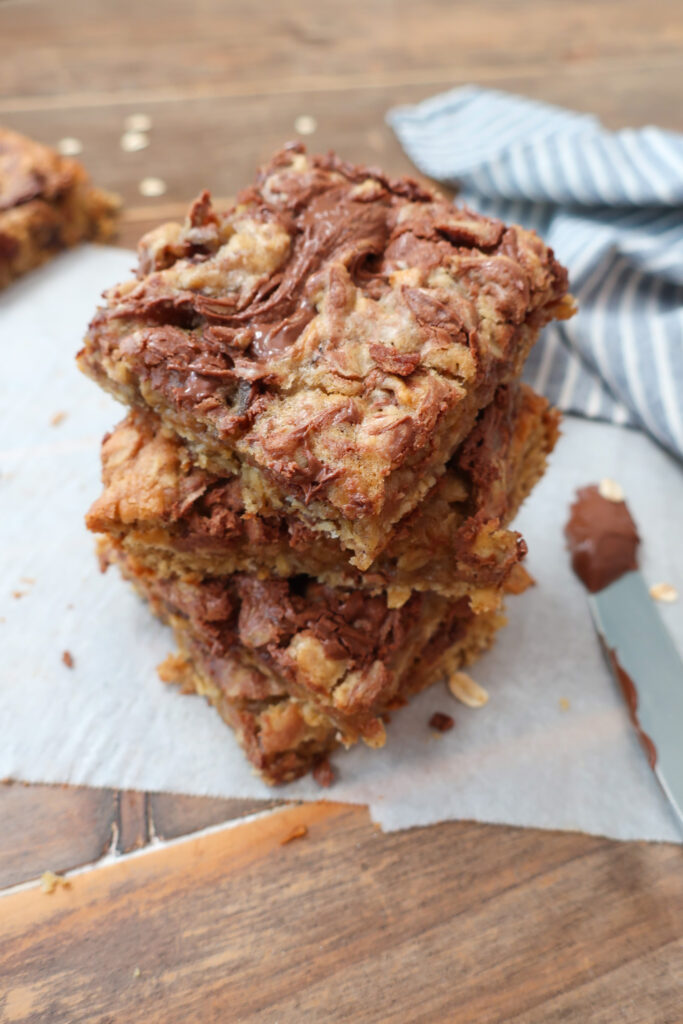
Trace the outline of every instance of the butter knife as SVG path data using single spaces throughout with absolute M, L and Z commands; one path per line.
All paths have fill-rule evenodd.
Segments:
M 670 803 L 683 824 L 683 662 L 661 618 L 637 565 L 638 533 L 625 503 L 614 489 L 592 486 L 579 490 L 566 531 L 574 570 L 589 591 L 589 606 L 595 627 L 616 680 L 626 701 L 630 716 L 649 761 Z

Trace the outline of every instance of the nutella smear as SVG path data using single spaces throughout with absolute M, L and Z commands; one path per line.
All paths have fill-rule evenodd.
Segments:
M 630 571 L 637 570 L 637 551 L 639 540 L 637 529 L 625 502 L 617 498 L 615 484 L 610 496 L 604 496 L 605 489 L 592 485 L 578 490 L 565 531 L 574 570 L 590 593 L 598 593 Z M 609 646 L 605 637 L 599 632 L 601 643 L 626 702 L 630 718 L 653 769 L 657 762 L 657 749 L 652 739 L 642 728 L 638 714 L 638 691 L 634 681 L 620 662 L 616 650 Z
M 626 573 L 637 569 L 637 551 L 639 538 L 636 526 L 624 501 L 610 500 L 602 496 L 596 484 L 578 490 L 565 531 L 574 571 L 591 593 L 601 591 Z

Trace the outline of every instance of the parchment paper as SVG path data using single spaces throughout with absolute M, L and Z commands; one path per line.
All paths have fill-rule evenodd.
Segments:
M 82 516 L 99 489 L 99 442 L 125 412 L 76 370 L 73 358 L 102 289 L 126 276 L 135 259 L 128 251 L 86 246 L 68 254 L 8 289 L 0 298 L 0 343 L 3 353 L 0 416 L 0 674 L 0 777 L 235 797 L 271 797 L 274 792 L 253 776 L 229 730 L 200 698 L 184 696 L 159 681 L 154 668 L 172 648 L 170 636 L 113 571 L 100 575 Z M 622 701 L 602 660 L 582 589 L 569 570 L 562 529 L 575 487 L 610 475 L 623 485 L 643 537 L 642 566 L 648 582 L 667 581 L 683 590 L 683 554 L 679 537 L 683 510 L 683 479 L 678 465 L 641 434 L 616 427 L 568 418 L 550 470 L 517 519 L 531 549 L 527 564 L 539 585 L 509 603 L 509 621 L 495 648 L 470 670 L 491 695 L 485 708 L 473 710 L 458 704 L 440 683 L 392 717 L 387 746 L 379 753 L 360 746 L 334 757 L 340 779 L 325 792 L 306 779 L 276 792 L 283 797 L 364 802 L 385 829 L 396 829 L 454 818 L 591 832 L 620 838 L 681 841 L 681 833 L 635 738 Z M 680 649 L 683 645 L 683 603 L 659 607 Z M 436 709 L 454 715 L 457 727 L 436 739 L 426 722 Z M 65 649 L 74 655 L 72 670 L 61 662 Z M 55 426 L 50 419 L 62 411 L 67 416 Z

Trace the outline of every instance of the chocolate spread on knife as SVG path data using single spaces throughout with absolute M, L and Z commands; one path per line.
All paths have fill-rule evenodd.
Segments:
M 628 708 L 629 716 L 647 756 L 651 768 L 655 768 L 657 761 L 657 749 L 650 736 L 643 731 L 637 712 L 638 706 L 638 691 L 632 679 L 619 662 L 616 651 L 604 645 L 605 651 L 612 667 L 614 674 L 620 686 Z
M 565 530 L 574 571 L 591 593 L 599 592 L 628 572 L 637 569 L 637 549 L 640 540 L 636 526 L 624 501 L 612 501 L 603 497 L 595 484 L 579 490 Z M 638 715 L 638 690 L 633 680 L 620 663 L 615 649 L 609 647 L 601 635 L 600 640 L 628 707 L 629 716 L 647 756 L 651 767 L 655 767 L 657 760 L 656 746 L 649 735 L 643 731 Z
M 579 490 L 565 530 L 574 571 L 591 593 L 601 591 L 626 573 L 637 569 L 637 548 L 640 540 L 633 520 L 624 501 L 611 501 L 601 496 L 595 484 Z

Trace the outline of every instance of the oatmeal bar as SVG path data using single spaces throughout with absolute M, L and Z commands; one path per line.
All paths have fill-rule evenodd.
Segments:
M 194 693 L 204 696 L 233 730 L 240 745 L 258 774 L 271 785 L 289 782 L 312 770 L 338 745 L 337 731 L 333 724 L 316 713 L 312 706 L 297 701 L 289 696 L 283 686 L 251 665 L 243 664 L 229 650 L 215 656 L 208 647 L 188 634 L 183 619 L 172 621 L 180 653 L 168 657 L 159 667 L 159 674 L 163 681 L 180 685 L 184 693 Z
M 339 540 L 360 570 L 366 570 L 389 540 L 392 526 L 413 509 L 429 491 L 499 385 L 517 377 L 540 328 L 552 318 L 572 315 L 566 272 L 534 233 L 476 214 L 407 179 L 392 181 L 378 171 L 349 165 L 333 155 L 311 158 L 298 145 L 279 152 L 228 212 L 216 213 L 206 192 L 195 201 L 184 224 L 166 225 L 141 240 L 137 278 L 111 289 L 92 322 L 78 360 L 82 369 L 125 403 L 156 412 L 167 427 L 187 441 L 197 462 L 218 476 L 238 475 L 246 511 L 284 508 L 313 530 Z
M 154 612 L 174 627 L 176 634 L 202 646 L 214 658 L 237 659 L 241 665 L 256 668 L 314 714 L 332 723 L 346 745 L 361 738 L 370 746 L 382 746 L 386 737 L 381 715 L 429 682 L 447 667 L 453 669 L 473 658 L 491 642 L 495 631 L 504 621 L 498 607 L 475 615 L 466 599 L 452 602 L 432 593 L 415 593 L 400 609 L 389 609 L 383 596 L 331 588 L 302 576 L 286 580 L 258 580 L 242 575 L 191 581 L 161 577 L 105 539 L 101 545 L 102 565 L 115 563 L 150 604 Z
M 59 250 L 87 239 L 102 241 L 113 235 L 119 204 L 118 198 L 91 185 L 85 169 L 75 160 L 60 156 L 56 151 L 0 126 L 0 289 L 16 277 L 46 261 Z
M 194 693 L 204 696 L 233 730 L 248 759 L 263 780 L 272 785 L 289 782 L 314 769 L 340 744 L 340 734 L 335 724 L 319 712 L 314 703 L 296 700 L 288 694 L 285 684 L 264 673 L 228 649 L 214 654 L 209 646 L 191 634 L 186 619 L 169 614 L 153 600 L 155 611 L 173 627 L 179 653 L 168 658 L 158 669 L 162 680 L 180 685 L 184 693 Z M 409 697 L 463 664 L 475 659 L 493 640 L 496 630 L 505 623 L 501 614 L 489 612 L 470 619 L 461 638 L 452 645 L 424 663 L 415 666 L 415 673 L 406 679 L 393 704 L 405 703 Z M 138 588 L 144 596 L 145 588 L 138 584 Z
M 144 561 L 158 575 L 222 575 L 237 572 L 277 576 L 307 575 L 333 586 L 361 587 L 375 591 L 388 590 L 392 605 L 407 599 L 411 590 L 434 590 L 454 599 L 481 588 L 498 588 L 526 551 L 520 535 L 504 528 L 545 469 L 546 458 L 556 441 L 558 414 L 526 385 L 499 387 L 492 404 L 482 411 L 472 432 L 450 462 L 448 468 L 417 509 L 397 525 L 388 549 L 362 574 L 350 564 L 349 555 L 334 538 L 311 530 L 282 511 L 246 515 L 239 475 L 222 479 L 194 467 L 184 444 L 160 428 L 158 419 L 138 412 L 130 414 L 103 442 L 102 454 L 104 491 L 85 518 L 89 528 L 120 540 L 125 551 Z

